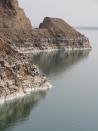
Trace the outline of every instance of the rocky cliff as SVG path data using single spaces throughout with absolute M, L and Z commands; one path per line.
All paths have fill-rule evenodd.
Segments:
M 0 0 L 0 28 L 7 28 L 22 29 L 32 29 L 32 27 L 29 19 L 26 17 L 24 12 L 23 9 L 20 8 L 18 4 L 18 1 L 16 0 Z
M 55 50 L 61 49 L 70 50 L 77 50 L 90 49 L 91 47 L 88 38 L 86 37 L 82 34 L 77 31 L 72 27 L 66 23 L 66 22 L 61 19 L 55 18 L 46 17 L 43 22 L 43 23 L 40 24 L 39 28 L 35 29 L 26 29 L 28 30 L 22 29 L 20 27 L 20 30 L 12 29 L 6 29 L 4 28 L 0 29 L 1 30 L 1 34 L 5 36 L 10 42 L 10 46 L 15 50 L 21 53 L 28 53 L 36 51 Z
M 11 47 L 15 50 L 22 53 L 27 53 L 32 52 L 38 50 L 42 51 L 45 50 L 64 49 L 78 49 L 91 48 L 88 38 L 87 38 L 83 35 L 77 31 L 62 19 L 56 18 L 45 17 L 43 22 L 38 26 L 40 27 L 36 29 L 32 29 L 32 27 L 30 21 L 26 16 L 23 10 L 19 7 L 18 2 L 17 0 L 0 0 L 0 32 L 5 38 L 9 39 Z
M 47 17 L 44 20 L 40 25 L 39 28 L 33 29 L 29 19 L 26 16 L 23 10 L 19 7 L 18 2 L 17 0 L 0 0 L 0 98 L 4 101 L 16 97 L 27 94 L 29 92 L 39 89 L 39 90 L 46 89 L 50 87 L 50 85 L 47 79 L 42 75 L 40 73 L 37 67 L 31 63 L 30 64 L 29 58 L 25 55 L 23 54 L 38 51 L 57 50 L 59 49 L 70 50 L 78 49 L 78 50 L 82 49 L 82 50 L 91 48 L 89 41 L 85 36 L 78 32 L 64 21 L 60 19 Z
M 29 38 L 29 30 L 32 30 L 32 28 L 31 24 L 29 20 L 25 15 L 24 11 L 20 8 L 19 8 L 17 0 L 0 0 L 0 103 L 9 100 L 19 97 L 23 96 L 33 91 L 38 90 L 47 90 L 50 86 L 49 82 L 48 81 L 45 76 L 41 75 L 37 66 L 31 63 L 30 62 L 27 56 L 24 55 L 19 53 L 14 50 L 13 46 L 16 42 L 14 41 L 21 41 L 20 44 L 21 46 L 22 42 L 22 39 L 24 42 L 24 37 Z M 25 35 L 25 36 L 23 35 L 24 33 Z
M 41 75 L 37 66 L 33 64 L 28 61 L 28 58 L 24 55 L 19 54 L 13 50 L 11 49 L 9 45 L 5 44 L 5 42 L 1 41 L 0 44 L 0 103 L 11 99 L 23 96 L 33 91 L 38 90 L 46 90 L 51 87 L 45 76 Z

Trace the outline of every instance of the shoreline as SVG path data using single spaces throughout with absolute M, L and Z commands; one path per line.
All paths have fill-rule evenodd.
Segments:
M 30 50 L 26 48 L 25 48 L 15 49 L 17 50 L 13 49 L 16 51 L 19 53 L 24 54 L 31 54 L 35 53 L 48 52 L 60 51 L 61 50 L 61 51 L 64 50 L 66 52 L 73 51 L 77 51 L 88 50 L 92 50 L 92 48 L 90 47 L 78 47 L 80 48 L 76 47 L 78 48 L 74 47 L 76 48 L 68 47 L 70 48 L 66 47 L 68 48 L 65 47 L 63 48 L 58 49 L 60 48 L 58 48 L 50 49 L 52 48 L 48 49 L 46 49 L 40 50 L 42 49 L 38 49 L 32 50 L 34 49 Z M 25 49 L 26 49 L 26 50 L 25 51 Z
M 40 87 L 33 88 L 35 87 L 30 88 L 30 87 L 25 89 L 25 92 L 23 91 L 18 92 L 13 94 L 6 97 L 1 97 L 0 100 L 0 105 L 10 101 L 14 101 L 13 100 L 25 97 L 25 96 L 35 92 L 41 91 L 45 91 L 51 89 L 52 87 L 52 85 L 48 82 L 45 83 L 45 84 Z
M 1 97 L 0 100 L 0 104 L 2 104 L 9 101 L 13 101 L 13 100 L 21 98 L 31 93 L 39 91 L 47 90 L 52 88 L 52 86 L 47 80 L 40 88 L 39 86 L 34 88 L 35 87 L 28 87 L 24 89 L 26 90 L 22 90 L 18 92 L 16 92 L 10 95 Z M 35 49 L 37 50 L 25 51 L 27 52 L 23 51 L 22 50 L 22 53 L 20 49 L 18 53 L 27 54 L 34 54 L 44 52 L 42 53 L 46 52 L 50 52 L 61 51 L 59 50 L 63 51 L 62 50 L 66 52 L 78 51 L 85 50 L 89 50 L 93 49 L 89 47 L 87 48 L 74 48 L 68 47 L 70 48 L 55 49 L 57 48 L 51 49 L 41 50 Z
M 28 55 L 31 54 L 31 55 L 35 53 L 36 54 L 42 52 L 47 52 L 64 51 L 64 53 L 76 51 L 91 50 L 90 42 L 88 38 L 83 34 L 82 34 L 75 29 L 66 22 L 60 18 L 46 17 L 44 19 L 39 25 L 39 27 L 34 29 L 29 19 L 26 15 L 23 9 L 19 7 L 18 0 L 1 0 L 0 3 L 1 18 L 0 25 L 0 103 L 1 103 L 22 97 L 29 93 L 41 90 L 46 90 L 52 87 L 52 86 L 44 75 L 41 75 L 39 68 L 30 61 Z

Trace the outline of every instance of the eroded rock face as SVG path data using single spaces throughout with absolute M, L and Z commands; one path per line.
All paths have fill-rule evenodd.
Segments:
M 41 90 L 50 88 L 51 86 L 46 78 L 42 75 L 40 73 L 37 67 L 31 63 L 29 59 L 25 53 L 29 53 L 35 51 L 51 50 L 60 49 L 78 49 L 83 49 L 87 48 L 87 49 L 91 48 L 88 38 L 78 32 L 64 21 L 60 19 L 56 18 L 52 18 L 46 17 L 44 20 L 37 29 L 33 29 L 29 20 L 25 15 L 24 11 L 19 6 L 17 0 L 0 0 L 0 99 L 4 100 L 9 99 L 14 96 L 15 97 L 20 94 L 28 94 L 26 93 L 33 90 L 36 88 Z
M 39 26 L 39 28 L 43 29 L 47 29 L 52 32 L 55 36 L 59 36 L 57 37 L 63 36 L 67 38 L 70 37 L 70 40 L 73 36 L 73 38 L 76 37 L 82 36 L 82 34 L 81 34 L 77 31 L 71 26 L 66 22 L 64 20 L 57 18 L 45 17 L 43 21 Z
M 37 66 L 33 64 L 29 61 L 28 57 L 22 54 L 20 54 L 16 52 L 8 45 L 9 41 L 4 41 L 3 37 L 1 35 L 0 38 L 0 103 L 8 100 L 13 99 L 31 92 L 35 90 L 35 89 L 40 90 L 46 90 L 51 87 L 45 76 L 41 75 Z
M 19 6 L 17 0 L 0 0 L 0 6 L 5 9 L 14 10 L 16 10 Z
M 55 38 L 54 43 L 60 47 L 58 48 L 63 47 L 65 47 L 66 49 L 66 47 L 74 49 L 76 48 L 80 49 L 81 48 L 89 48 L 87 49 L 91 48 L 89 40 L 86 36 L 82 34 L 75 29 L 66 22 L 64 20 L 57 18 L 55 18 L 45 17 L 42 23 L 40 24 L 39 28 L 42 29 L 47 29 L 50 34 Z
M 18 4 L 18 1 L 16 0 L 0 0 L 0 28 L 6 28 L 21 29 L 32 29 L 32 27 L 29 19 L 26 17 L 24 12 L 23 9 L 20 8 Z
M 11 47 L 15 50 L 22 53 L 29 53 L 35 51 L 52 50 L 56 50 L 63 49 L 68 50 L 72 49 L 71 50 L 75 49 L 80 50 L 87 49 L 91 49 L 91 47 L 88 38 L 83 35 L 77 31 L 72 27 L 69 25 L 63 20 L 56 18 L 52 18 L 46 17 L 43 22 L 43 23 L 40 24 L 39 28 L 31 30 L 30 31 L 26 30 L 11 31 L 11 30 L 7 32 L 7 30 L 2 30 L 2 32 L 11 42 Z

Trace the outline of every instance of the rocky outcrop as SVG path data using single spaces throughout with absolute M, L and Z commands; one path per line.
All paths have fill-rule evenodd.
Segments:
M 87 38 L 83 35 L 77 31 L 63 20 L 58 18 L 55 18 L 45 17 L 43 22 L 39 25 L 39 28 L 33 29 L 29 20 L 25 15 L 24 10 L 19 7 L 18 2 L 17 0 L 1 0 L 0 3 L 0 33 L 6 38 L 10 41 L 10 44 L 13 49 L 19 52 L 23 53 L 27 53 L 35 51 L 51 50 L 62 49 L 86 49 L 91 48 L 88 38 Z
M 45 17 L 43 21 L 39 26 L 39 28 L 43 28 L 41 29 L 45 28 L 52 32 L 54 35 L 54 36 L 59 35 L 61 35 L 67 37 L 70 35 L 70 37 L 75 37 L 76 35 L 79 36 L 80 34 L 80 36 L 82 35 L 78 32 L 76 30 L 63 20 L 58 18 Z
M 78 32 L 64 21 L 60 19 L 47 17 L 44 20 L 40 25 L 39 28 L 33 29 L 29 20 L 26 16 L 23 10 L 19 7 L 18 2 L 17 0 L 0 0 L 0 100 L 2 99 L 3 102 L 7 100 L 22 96 L 30 92 L 39 89 L 37 90 L 42 90 L 50 88 L 51 86 L 45 76 L 41 75 L 37 67 L 29 61 L 29 59 L 25 53 L 30 53 L 36 51 L 58 50 L 62 49 L 67 50 L 72 50 L 76 49 L 79 50 L 90 49 L 91 47 L 89 41 L 85 36 Z
M 32 27 L 29 19 L 26 17 L 24 12 L 23 9 L 20 8 L 18 4 L 18 1 L 16 0 L 0 0 L 0 28 L 7 28 L 22 29 L 32 29 Z
M 55 38 L 54 42 L 54 46 L 55 44 L 58 45 L 59 47 L 63 47 L 67 48 L 65 47 L 78 48 L 90 48 L 90 44 L 88 38 L 86 37 L 82 34 L 77 31 L 67 23 L 63 20 L 58 18 L 53 18 L 48 17 L 44 18 L 44 21 L 40 24 L 39 28 L 42 29 L 47 29 L 53 37 L 54 38 Z
M 90 43 L 87 37 L 86 37 L 82 34 L 77 31 L 72 27 L 69 25 L 64 21 L 60 19 L 56 18 L 52 18 L 46 17 L 43 22 L 43 23 L 40 24 L 39 28 L 30 30 L 15 30 L 11 29 L 7 30 L 5 29 L 1 29 L 1 34 L 5 36 L 6 36 L 7 40 L 8 38 L 11 44 L 9 45 L 15 50 L 21 53 L 30 53 L 35 51 L 56 50 L 60 49 L 71 50 L 78 50 L 91 49 Z
M 29 62 L 28 59 L 25 55 L 19 54 L 13 50 L 11 48 L 8 44 L 2 41 L 1 43 L 0 41 L 0 103 L 3 102 L 19 97 L 23 96 L 33 91 L 40 90 L 46 90 L 50 88 L 51 86 L 45 76 L 41 75 L 37 66 Z
M 37 66 L 33 64 L 29 61 L 28 57 L 23 54 L 21 54 L 14 49 L 16 48 L 13 48 L 17 45 L 18 41 L 21 47 L 23 43 L 26 43 L 25 39 L 30 39 L 30 37 L 29 36 L 32 29 L 32 28 L 31 24 L 29 20 L 25 15 L 24 11 L 20 8 L 19 7 L 17 0 L 0 0 L 0 103 L 12 99 L 23 96 L 33 91 L 40 90 L 46 90 L 51 87 L 51 86 L 45 76 L 41 75 Z M 25 45 L 24 45 L 25 47 L 27 46 Z

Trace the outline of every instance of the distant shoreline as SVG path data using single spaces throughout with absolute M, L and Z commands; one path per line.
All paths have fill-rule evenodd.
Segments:
M 98 27 L 91 27 L 83 26 L 79 26 L 75 28 L 78 29 L 82 29 L 85 30 L 83 29 L 88 30 L 98 30 Z

